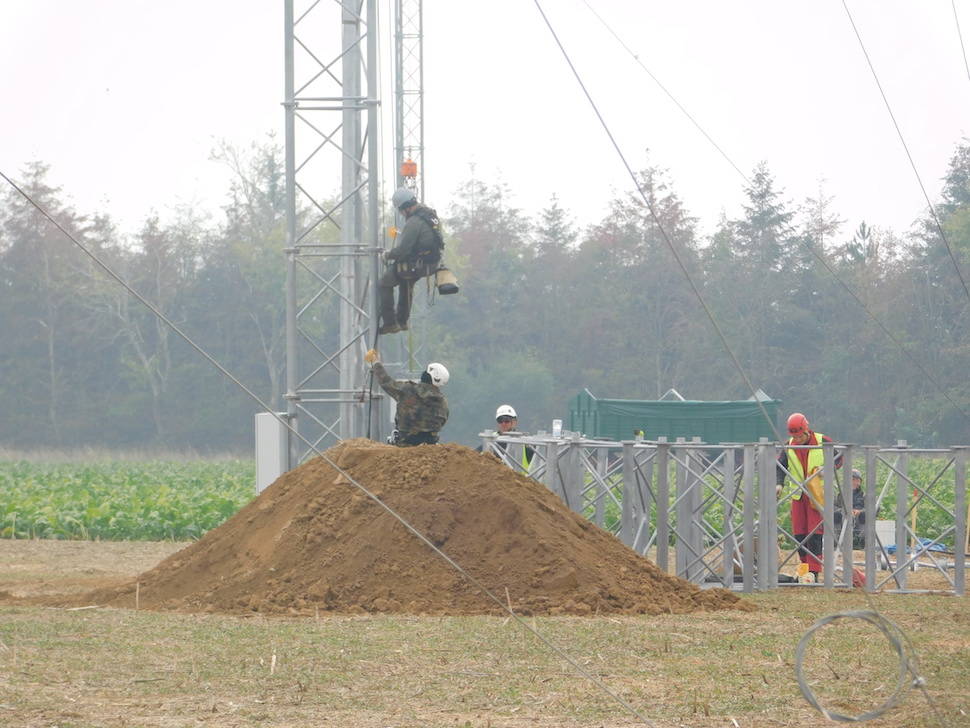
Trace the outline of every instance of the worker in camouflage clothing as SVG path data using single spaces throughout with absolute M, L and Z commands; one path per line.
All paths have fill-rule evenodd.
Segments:
M 365 354 L 365 361 L 371 364 L 380 385 L 397 403 L 395 422 L 397 431 L 393 443 L 399 446 L 411 446 L 423 444 L 437 444 L 439 432 L 448 419 L 449 412 L 446 398 L 439 389 L 449 381 L 449 374 L 444 365 L 436 362 L 429 364 L 421 376 L 421 381 L 396 380 L 390 377 L 379 360 L 378 353 L 374 348 Z

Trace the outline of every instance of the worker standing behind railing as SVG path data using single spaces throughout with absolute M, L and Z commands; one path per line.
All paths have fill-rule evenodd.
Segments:
M 820 447 L 809 449 L 788 447 L 779 454 L 777 462 L 777 494 L 781 497 L 786 477 L 791 484 L 791 512 L 792 534 L 798 544 L 799 560 L 807 565 L 811 581 L 818 581 L 822 570 L 823 530 L 821 475 L 824 462 L 824 450 Z M 807 419 L 803 413 L 793 413 L 788 419 L 789 446 L 813 446 L 832 441 L 829 437 L 811 430 Z M 835 459 L 835 467 L 841 467 L 841 453 Z
M 498 435 L 503 435 L 512 432 L 517 432 L 517 426 L 518 420 L 516 411 L 511 405 L 503 404 L 497 408 L 495 416 Z M 521 462 L 522 472 L 529 473 L 530 466 L 535 454 L 535 449 L 528 445 L 524 445 L 522 449 Z M 495 445 L 506 452 L 508 443 L 500 442 Z M 477 450 L 481 452 L 484 448 L 480 445 Z

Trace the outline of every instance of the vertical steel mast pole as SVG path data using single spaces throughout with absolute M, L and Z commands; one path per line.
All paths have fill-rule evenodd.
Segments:
M 367 42 L 368 106 L 367 110 L 369 137 L 368 142 L 368 238 L 371 244 L 370 259 L 370 284 L 368 300 L 368 314 L 371 326 L 368 332 L 367 343 L 374 343 L 378 318 L 380 266 L 381 233 L 379 180 L 377 171 L 380 165 L 379 131 L 380 123 L 379 108 L 378 39 L 377 0 L 368 0 L 367 19 L 368 33 Z M 377 441 L 383 440 L 381 398 L 371 391 L 367 394 L 370 398 L 368 430 Z
M 418 50 L 419 87 L 418 100 L 418 115 L 420 120 L 418 124 L 418 140 L 421 169 L 419 169 L 418 188 L 421 200 L 425 200 L 425 174 L 424 170 L 425 160 L 424 154 L 425 144 L 423 120 L 424 116 L 424 85 L 423 62 L 423 0 L 417 0 L 418 28 L 417 44 Z
M 394 110 L 394 164 L 395 188 L 401 187 L 404 183 L 401 166 L 404 160 L 403 141 L 404 134 L 403 123 L 403 75 L 402 71 L 404 50 L 403 45 L 402 15 L 403 11 L 402 5 L 406 0 L 395 0 L 394 9 L 394 21 L 395 25 L 394 42 L 395 53 L 394 60 L 395 101 Z
M 299 421 L 297 414 L 297 383 L 298 361 L 297 339 L 296 262 L 295 144 L 294 55 L 294 15 L 293 0 L 285 0 L 284 19 L 284 46 L 285 50 L 284 77 L 285 147 L 285 186 L 286 222 L 285 245 L 286 264 L 285 375 L 285 397 L 288 421 L 292 428 L 299 430 Z M 292 433 L 288 433 L 286 464 L 288 470 L 298 465 L 298 449 L 296 439 Z
M 360 45 L 361 30 L 359 14 L 346 5 L 342 5 L 342 50 L 343 116 L 342 196 L 344 200 L 341 222 L 341 242 L 348 251 L 361 244 L 359 183 L 360 177 L 361 138 L 360 127 L 361 88 Z M 339 303 L 340 347 L 338 357 L 339 381 L 341 393 L 351 393 L 355 390 L 356 376 L 361 365 L 357 347 L 346 345 L 352 341 L 354 326 L 354 304 L 360 305 L 357 293 L 357 262 L 354 256 L 345 255 L 340 258 L 341 283 Z M 340 404 L 339 438 L 346 439 L 356 437 L 360 431 L 357 421 L 355 404 L 345 396 Z

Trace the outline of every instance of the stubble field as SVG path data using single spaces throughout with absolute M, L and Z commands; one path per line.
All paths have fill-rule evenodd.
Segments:
M 970 611 L 966 599 L 934 595 L 873 595 L 808 587 L 743 597 L 759 607 L 755 612 L 725 612 L 649 617 L 529 618 L 528 622 L 630 704 L 649 722 L 636 718 L 512 620 L 484 617 L 363 616 L 298 619 L 166 613 L 101 608 L 95 604 L 73 609 L 0 605 L 0 724 L 14 728 L 57 727 L 292 726 L 628 726 L 632 725 L 764 728 L 831 724 L 803 700 L 795 681 L 794 656 L 798 640 L 817 619 L 840 610 L 876 607 L 904 631 L 917 655 L 928 696 L 908 688 L 902 703 L 868 724 L 876 727 L 970 726 Z M 0 590 L 17 596 L 80 592 L 132 578 L 181 547 L 181 543 L 2 540 L 0 544 Z M 824 628 L 806 653 L 806 677 L 829 708 L 852 715 L 877 707 L 895 689 L 899 660 L 884 637 L 870 626 L 853 620 Z

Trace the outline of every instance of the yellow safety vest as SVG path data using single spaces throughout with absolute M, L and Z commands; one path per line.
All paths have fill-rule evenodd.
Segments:
M 530 470 L 531 461 L 528 455 L 527 445 L 523 444 L 522 447 L 520 461 L 521 466 L 524 473 L 528 474 Z M 535 456 L 535 452 L 533 449 L 533 459 Z M 506 449 L 507 451 L 508 444 L 507 443 Z
M 801 498 L 804 492 L 798 484 L 806 482 L 806 475 L 803 471 L 801 461 L 798 455 L 799 451 L 790 447 L 787 451 L 788 455 L 788 465 L 789 477 L 788 481 L 794 489 L 793 499 L 797 500 Z M 824 450 L 820 447 L 808 451 L 808 472 L 821 471 L 824 463 Z M 822 433 L 814 432 L 817 442 L 821 446 L 824 437 Z M 789 438 L 788 445 L 792 445 L 792 438 Z

